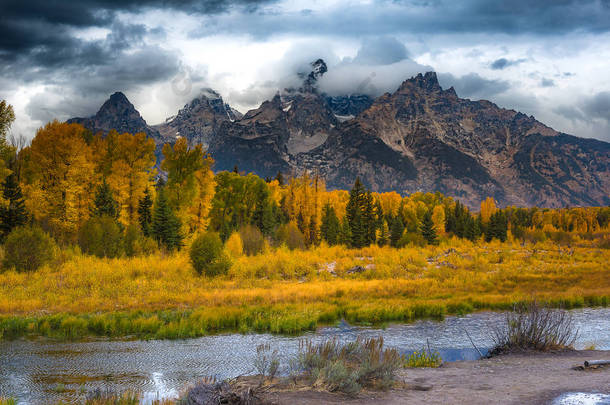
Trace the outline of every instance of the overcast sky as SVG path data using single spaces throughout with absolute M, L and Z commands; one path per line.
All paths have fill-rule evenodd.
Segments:
M 361 92 L 376 95 L 396 89 L 402 81 L 418 73 L 435 69 L 443 87 L 454 86 L 460 97 L 490 100 L 503 107 L 522 111 L 563 132 L 610 141 L 610 0 L 502 0 L 377 0 L 361 1 L 339 0 L 295 0 L 273 1 L 239 0 L 181 1 L 179 7 L 166 0 L 0 0 L 0 98 L 14 105 L 17 119 L 12 132 L 32 137 L 36 128 L 50 120 L 93 115 L 111 93 L 122 90 L 150 124 L 160 123 L 208 86 L 216 90 L 234 107 L 244 112 L 295 81 L 295 73 L 307 70 L 307 63 L 321 56 L 330 67 L 320 86 L 330 94 Z

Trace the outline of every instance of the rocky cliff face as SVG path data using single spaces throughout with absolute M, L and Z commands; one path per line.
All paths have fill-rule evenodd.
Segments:
M 233 109 L 223 101 L 222 97 L 212 89 L 204 89 L 200 95 L 182 108 L 176 116 L 167 119 L 165 123 L 153 127 L 160 133 L 162 142 L 173 142 L 178 136 L 187 138 L 191 144 L 201 144 L 206 148 L 208 147 L 211 139 L 216 133 L 223 122 L 228 121 L 232 122 L 241 118 L 242 114 Z
M 154 128 L 148 127 L 126 99 L 113 95 L 96 116 L 89 119 L 75 119 L 91 128 L 111 128 L 114 124 L 122 131 L 136 132 L 143 129 L 151 131 L 159 144 L 184 136 L 193 144 L 202 142 L 216 160 L 215 170 L 230 170 L 236 165 L 242 170 L 272 177 L 279 171 L 288 174 L 314 169 L 325 177 L 329 188 L 350 188 L 358 175 L 372 191 L 398 191 L 404 194 L 420 191 L 440 191 L 475 207 L 484 198 L 492 196 L 502 205 L 558 207 L 573 205 L 610 205 L 610 143 L 562 134 L 519 112 L 501 108 L 487 100 L 475 101 L 459 98 L 453 88 L 445 90 L 440 87 L 435 73 L 420 74 L 407 80 L 392 94 L 387 93 L 375 99 L 364 95 L 328 96 L 317 91 L 317 81 L 326 71 L 326 65 L 320 60 L 312 63 L 312 73 L 303 76 L 303 85 L 297 89 L 287 89 L 242 117 L 222 101 L 217 93 L 210 91 L 185 106 L 177 116 Z
M 67 121 L 69 123 L 78 123 L 95 133 L 101 132 L 105 134 L 112 129 L 116 130 L 120 133 L 128 132 L 133 133 L 143 132 L 158 141 L 160 139 L 160 135 L 157 130 L 148 125 L 125 95 L 120 92 L 116 92 L 106 101 L 94 116 L 87 118 L 72 118 Z

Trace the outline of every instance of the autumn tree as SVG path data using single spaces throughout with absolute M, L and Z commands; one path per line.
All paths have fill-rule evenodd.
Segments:
M 155 148 L 154 140 L 142 132 L 134 134 L 126 133 L 120 134 L 112 129 L 106 137 L 96 136 L 92 143 L 92 148 L 95 152 L 96 170 L 108 183 L 118 204 L 118 218 L 123 225 L 134 224 L 138 222 L 137 212 L 139 201 L 143 196 L 146 189 L 151 186 L 155 172 L 154 168 L 155 160 L 154 152 Z
M 94 187 L 94 166 L 92 162 L 91 149 L 84 139 L 87 130 L 77 124 L 70 124 L 53 121 L 38 131 L 30 146 L 21 150 L 20 155 L 23 159 L 23 190 L 26 197 L 26 206 L 36 220 L 46 220 L 57 237 L 71 239 L 78 228 L 89 216 L 91 198 Z
M 180 218 L 188 227 L 190 231 L 207 228 L 209 211 L 214 193 L 214 176 L 211 170 L 213 159 L 204 152 L 200 144 L 190 148 L 185 138 L 179 138 L 173 146 L 166 144 L 163 148 L 164 159 L 161 166 L 167 173 L 167 197 L 170 205 L 177 213 Z
M 481 218 L 484 225 L 487 225 L 490 221 L 491 217 L 497 210 L 497 208 L 494 199 L 488 196 L 484 201 L 481 202 L 480 211 Z
M 0 103 L 0 181 L 3 181 L 6 176 L 11 173 L 8 167 L 16 152 L 16 148 L 12 147 L 7 141 L 7 137 L 10 128 L 15 119 L 14 108 L 3 99 Z

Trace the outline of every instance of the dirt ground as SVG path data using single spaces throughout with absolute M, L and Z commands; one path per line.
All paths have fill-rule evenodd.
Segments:
M 576 351 L 572 352 L 544 354 L 537 353 L 504 355 L 489 359 L 447 363 L 439 368 L 404 369 L 400 372 L 397 387 L 387 392 L 366 392 L 353 399 L 343 395 L 310 390 L 269 393 L 267 399 L 278 404 L 454 404 L 488 405 L 493 404 L 551 404 L 553 399 L 566 392 L 594 392 L 610 394 L 610 366 L 593 370 L 573 370 L 573 366 L 582 365 L 585 360 L 602 359 L 610 359 L 610 351 Z

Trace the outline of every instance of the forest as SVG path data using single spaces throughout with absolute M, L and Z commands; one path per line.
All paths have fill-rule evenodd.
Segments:
M 279 173 L 272 180 L 239 171 L 213 173 L 214 161 L 200 146 L 189 146 L 183 137 L 159 149 L 144 133 L 93 134 L 79 125 L 53 121 L 40 128 L 29 144 L 6 140 L 12 111 L 5 103 L 0 108 L 4 122 L 0 144 L 1 162 L 0 238 L 2 242 L 2 271 L 0 275 L 0 338 L 32 333 L 50 336 L 127 335 L 166 337 L 194 336 L 224 330 L 251 330 L 294 333 L 343 318 L 356 322 L 386 322 L 505 307 L 535 295 L 565 306 L 606 305 L 610 294 L 608 262 L 610 243 L 610 207 L 541 208 L 497 207 L 492 197 L 483 201 L 476 211 L 441 193 L 415 193 L 403 196 L 396 192 L 374 193 L 357 178 L 351 190 L 327 190 L 323 179 L 315 173 Z

